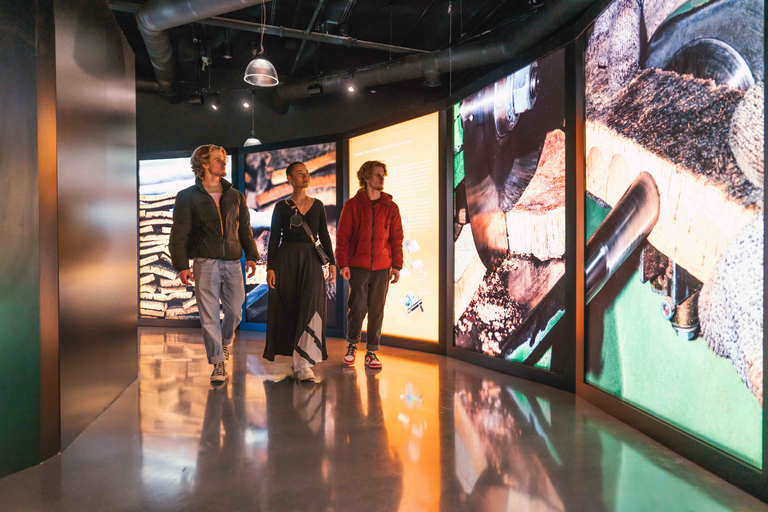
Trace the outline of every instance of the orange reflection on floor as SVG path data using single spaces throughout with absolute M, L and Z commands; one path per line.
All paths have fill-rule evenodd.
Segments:
M 390 449 L 402 465 L 403 488 L 401 510 L 438 510 L 441 489 L 440 472 L 434 469 L 440 467 L 439 396 L 439 366 L 388 355 L 384 347 L 381 357 L 386 367 L 378 375 L 380 395 L 384 413 L 383 417 Z M 364 407 L 370 412 L 371 404 L 364 401 Z M 362 396 L 366 396 L 362 389 L 364 384 L 360 383 Z M 358 372 L 362 372 L 363 368 L 354 368 Z

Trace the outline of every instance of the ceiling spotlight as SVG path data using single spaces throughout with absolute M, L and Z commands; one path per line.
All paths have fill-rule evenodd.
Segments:
M 214 110 L 218 110 L 219 108 L 217 102 L 214 100 L 211 104 L 211 108 Z
M 349 85 L 351 86 L 348 86 L 347 91 L 351 93 L 355 92 L 355 87 L 353 85 Z
M 244 101 L 246 102 L 243 102 L 243 106 L 244 108 L 248 108 L 250 107 L 250 103 L 248 101 Z
M 370 89 L 370 93 L 372 94 L 376 94 L 378 92 L 377 89 Z

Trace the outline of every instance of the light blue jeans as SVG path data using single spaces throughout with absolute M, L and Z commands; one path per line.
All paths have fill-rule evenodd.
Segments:
M 242 317 L 242 307 L 245 297 L 243 275 L 240 260 L 227 260 L 196 258 L 193 265 L 193 274 L 196 298 L 202 326 L 204 342 L 209 363 L 216 364 L 225 360 L 221 345 L 229 345 L 233 342 L 235 335 L 235 330 L 238 326 Z M 223 308 L 224 318 L 220 321 L 220 312 Z

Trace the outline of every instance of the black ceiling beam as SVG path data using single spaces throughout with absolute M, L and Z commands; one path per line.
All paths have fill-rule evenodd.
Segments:
M 307 34 L 311 33 L 313 28 L 320 13 L 325 4 L 325 0 L 319 0 L 312 17 L 310 22 L 305 32 Z M 307 39 L 303 39 L 300 46 L 290 73 L 289 76 L 293 76 L 302 54 L 306 44 Z
M 419 24 L 429 10 L 435 2 L 437 0 L 431 0 L 425 9 L 411 28 L 408 33 L 402 41 L 400 45 L 402 46 L 408 40 L 418 24 Z
M 346 24 L 350 16 L 356 2 L 356 0 L 349 0 L 339 21 L 340 24 Z
M 484 2 L 471 14 L 467 20 L 466 25 L 469 26 L 475 18 L 480 12 L 482 10 L 487 6 L 490 0 L 484 0 Z M 505 3 L 507 2 L 502 2 Z
M 487 22 L 493 18 L 499 10 L 508 4 L 509 0 L 504 0 L 498 3 L 496 7 L 489 13 L 477 27 L 476 32 L 480 32 L 483 26 L 485 26 Z M 538 7 L 534 7 L 535 10 Z

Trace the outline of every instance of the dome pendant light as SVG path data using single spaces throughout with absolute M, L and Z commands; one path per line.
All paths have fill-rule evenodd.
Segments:
M 250 62 L 245 71 L 244 80 L 251 85 L 259 87 L 272 87 L 278 85 L 279 81 L 275 67 L 267 59 L 257 56 Z
M 250 103 L 252 122 L 252 128 L 250 133 L 250 137 L 244 142 L 244 147 L 247 147 L 261 144 L 261 141 L 255 137 L 255 122 L 254 103 L 254 99 L 252 96 Z M 253 91 L 251 91 L 251 95 L 253 96 Z
M 273 87 L 278 85 L 279 81 L 276 69 L 270 61 L 263 57 L 264 50 L 263 45 L 266 11 L 265 2 L 262 2 L 263 13 L 262 14 L 262 27 L 260 45 L 260 50 L 256 53 L 255 44 L 252 52 L 253 56 L 253 60 L 248 65 L 245 71 L 244 80 L 251 85 L 258 87 Z

